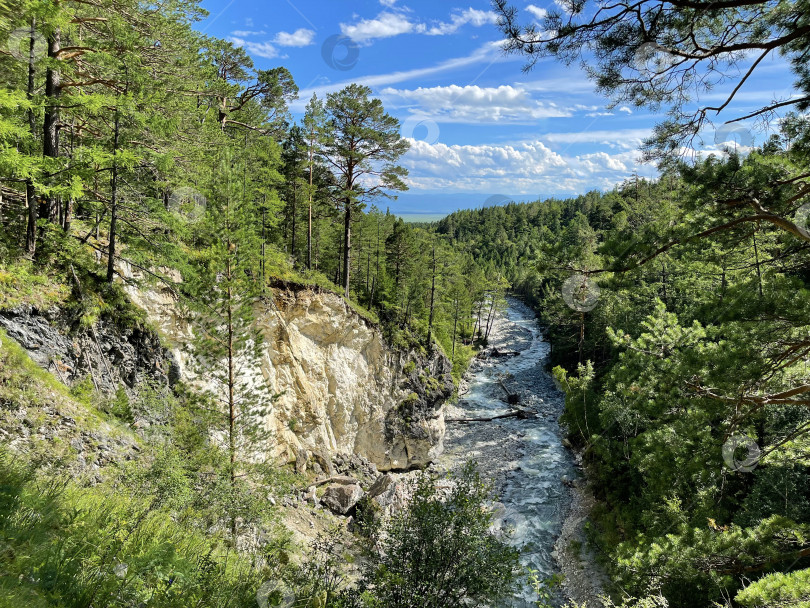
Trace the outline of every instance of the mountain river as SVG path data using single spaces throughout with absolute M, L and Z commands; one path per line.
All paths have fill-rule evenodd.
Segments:
M 440 471 L 458 470 L 468 458 L 476 461 L 483 476 L 493 481 L 501 504 L 496 505 L 497 526 L 515 530 L 510 542 L 523 547 L 521 562 L 544 578 L 559 571 L 552 551 L 567 514 L 572 492 L 565 482 L 578 476 L 572 455 L 562 444 L 563 436 L 558 421 L 564 405 L 564 397 L 544 367 L 550 350 L 530 308 L 518 300 L 510 298 L 508 309 L 495 322 L 488 345 L 503 355 L 474 360 L 467 388 L 456 405 L 447 407 L 445 415 L 448 420 L 444 454 L 436 464 Z M 532 411 L 528 418 L 507 417 L 486 422 L 452 422 L 458 418 L 486 418 L 514 411 L 515 407 Z M 524 581 L 519 593 L 508 605 L 523 608 L 535 605 L 528 582 Z M 508 405 L 508 393 L 519 395 L 519 405 Z

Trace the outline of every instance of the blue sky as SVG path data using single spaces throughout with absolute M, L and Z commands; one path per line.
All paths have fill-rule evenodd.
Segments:
M 409 169 L 409 192 L 390 204 L 392 211 L 446 212 L 455 208 L 477 206 L 495 194 L 522 200 L 573 195 L 596 189 L 605 190 L 633 175 L 655 176 L 656 167 L 638 164 L 638 145 L 662 116 L 627 106 L 606 110 L 607 100 L 594 92 L 594 87 L 577 66 L 567 67 L 550 59 L 541 60 L 529 74 L 522 71 L 523 59 L 500 52 L 501 36 L 487 0 L 448 1 L 444 0 L 204 0 L 203 5 L 211 14 L 197 28 L 245 47 L 260 69 L 283 65 L 290 70 L 302 93 L 291 109 L 297 119 L 314 91 L 321 97 L 354 81 L 369 85 L 387 110 L 403 122 L 402 133 L 413 145 L 401 163 Z M 782 59 L 769 57 L 727 110 L 729 116 L 793 94 L 792 78 Z M 711 131 L 703 137 L 708 151 L 729 139 L 747 143 L 747 133 Z M 534 19 L 550 6 L 548 2 L 516 0 L 525 21 Z M 727 81 L 703 100 L 724 99 L 735 83 Z

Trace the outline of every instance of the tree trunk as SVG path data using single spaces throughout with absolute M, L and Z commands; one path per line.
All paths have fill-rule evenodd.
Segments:
M 376 254 L 375 276 L 374 283 L 374 287 L 372 290 L 372 295 L 371 300 L 372 306 L 374 301 L 374 293 L 379 280 L 380 260 L 380 220 L 378 214 L 377 219 L 377 231 Z
M 296 256 L 296 236 L 297 228 L 296 224 L 297 208 L 297 180 L 295 177 L 293 183 L 293 191 L 291 215 L 291 250 L 290 252 L 294 261 Z
M 119 110 L 116 106 L 114 128 L 113 158 L 111 181 L 111 214 L 108 253 L 107 277 L 106 278 L 108 283 L 112 283 L 114 275 L 115 250 L 116 244 L 118 184 L 118 170 L 117 153 L 119 144 L 120 126 L 120 117 Z
M 491 325 L 493 318 L 493 313 L 495 305 L 495 301 L 496 295 L 493 293 L 491 296 L 491 301 L 489 311 L 486 322 L 486 328 L 485 332 L 484 339 L 487 340 L 491 329 Z
M 73 197 L 69 197 L 67 202 L 65 206 L 63 219 L 62 223 L 62 227 L 64 232 L 69 235 L 70 233 L 72 218 L 74 203 Z
M 308 221 L 307 244 L 307 269 L 312 270 L 312 217 L 313 195 L 313 177 L 314 133 L 310 138 L 309 161 L 309 180 L 308 203 Z
M 429 352 L 432 352 L 432 328 L 434 317 L 435 288 L 436 278 L 436 255 L 435 240 L 432 249 L 432 278 L 430 298 L 430 303 L 428 327 L 428 340 L 427 347 Z
M 343 285 L 345 292 L 345 297 L 350 298 L 350 261 L 351 239 L 351 222 L 352 202 L 348 196 L 345 201 L 345 213 L 344 234 L 343 267 L 344 277 Z
M 234 335 L 231 276 L 231 245 L 229 241 L 226 267 L 227 287 L 226 291 L 227 301 L 227 328 L 228 336 L 227 340 L 228 372 L 228 407 L 229 443 L 229 477 L 232 491 L 236 491 L 236 415 L 235 392 L 234 353 Z M 231 530 L 234 541 L 236 537 L 236 517 L 232 511 L 231 516 Z
M 454 358 L 456 340 L 456 336 L 458 320 L 459 310 L 459 298 L 455 299 L 454 323 L 453 330 L 452 339 L 451 362 Z
M 61 92 L 61 77 L 58 71 L 49 66 L 46 70 L 46 77 L 45 90 L 46 102 L 43 121 L 43 157 L 57 158 L 59 154 L 59 99 Z M 53 62 L 61 49 L 61 36 L 60 31 L 57 27 L 48 38 L 48 56 Z M 40 204 L 40 217 L 44 217 L 50 220 L 54 218 L 55 205 L 51 195 L 43 198 Z
M 752 237 L 755 255 L 755 260 L 758 282 L 758 286 L 759 296 L 761 300 L 763 297 L 763 292 L 762 279 L 759 256 L 758 255 L 758 248 L 756 238 L 756 227 L 753 233 L 752 232 Z
M 342 261 L 344 242 L 344 236 L 341 232 L 340 236 L 338 252 L 336 269 L 334 281 L 335 285 L 339 285 L 341 283 L 342 273 Z
M 262 241 L 261 246 L 261 263 L 260 267 L 261 269 L 262 291 L 263 293 L 267 282 L 265 273 L 266 269 L 266 209 L 263 205 L 262 210 L 262 222 L 261 237 Z
M 36 252 L 36 229 L 38 210 L 33 180 L 29 177 L 26 181 L 26 200 L 28 212 L 26 231 L 26 253 L 33 258 Z M 30 103 L 33 99 L 35 88 L 35 31 L 36 21 L 32 18 L 30 29 L 28 64 L 27 98 Z M 36 142 L 36 122 L 32 106 L 27 112 L 29 127 L 32 137 Z

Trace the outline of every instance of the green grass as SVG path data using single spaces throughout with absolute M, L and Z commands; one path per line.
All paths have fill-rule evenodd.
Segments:
M 285 492 L 295 484 L 284 471 L 268 470 L 264 479 L 261 520 L 272 530 L 274 541 L 262 549 L 262 556 L 234 553 L 227 530 L 221 523 L 225 506 L 230 504 L 228 484 L 210 483 L 212 446 L 202 443 L 195 455 L 176 446 L 192 444 L 184 435 L 204 433 L 187 408 L 176 408 L 168 441 L 143 439 L 138 458 L 104 468 L 102 485 L 83 488 L 84 479 L 60 468 L 76 460 L 69 440 L 75 433 L 96 429 L 104 434 L 131 433 L 116 417 L 100 413 L 93 407 L 98 398 L 87 381 L 70 390 L 36 365 L 18 344 L 0 330 L 0 425 L 17 434 L 21 423 L 35 430 L 58 419 L 54 412 L 74 418 L 75 430 L 60 429 L 51 442 L 31 437 L 12 453 L 0 446 L 0 608 L 37 607 L 79 608 L 94 605 L 116 608 L 143 605 L 160 608 L 233 606 L 254 608 L 257 588 L 266 580 L 277 577 L 289 542 L 278 529 L 265 499 L 268 491 Z M 249 488 L 234 497 L 235 505 L 260 498 Z M 178 432 L 178 424 L 188 427 Z
M 14 262 L 0 264 L 0 310 L 6 310 L 14 308 L 22 304 L 30 304 L 35 308 L 41 310 L 64 303 L 70 295 L 70 289 L 65 285 L 64 277 L 54 274 L 49 274 L 36 270 L 31 262 L 24 260 L 19 260 Z
M 149 498 L 138 498 L 116 492 L 109 487 L 79 488 L 66 478 L 44 477 L 22 460 L 0 450 L 0 572 L 0 606 L 52 606 L 62 608 L 77 608 L 95 605 L 110 608 L 146 605 L 157 608 L 184 608 L 188 606 L 255 606 L 256 591 L 271 569 L 252 565 L 248 559 L 234 554 L 219 540 L 199 531 L 188 521 L 153 507 Z
M 0 329 L 0 426 L 14 432 L 21 420 L 28 426 L 35 429 L 56 424 L 59 418 L 53 414 L 54 409 L 61 416 L 73 418 L 76 424 L 73 432 L 78 433 L 82 430 L 99 430 L 111 437 L 126 435 L 134 441 L 138 440 L 120 419 L 102 411 L 97 407 L 105 400 L 102 396 L 95 393 L 90 382 L 79 383 L 75 388 L 70 388 L 61 383 L 56 377 L 36 364 L 19 344 Z M 55 460 L 72 456 L 68 444 L 70 437 L 62 436 L 51 442 L 32 442 L 32 449 L 41 451 L 46 460 Z
M 271 271 L 270 285 L 278 285 L 309 288 L 314 290 L 332 293 L 342 298 L 355 313 L 373 325 L 380 326 L 380 319 L 376 313 L 364 307 L 353 299 L 347 299 L 343 294 L 344 290 L 336 285 L 320 272 L 303 270 L 297 271 L 286 265 L 284 266 L 274 266 Z

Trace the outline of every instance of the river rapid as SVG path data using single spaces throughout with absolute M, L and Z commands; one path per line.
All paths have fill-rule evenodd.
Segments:
M 562 445 L 563 435 L 558 422 L 564 406 L 564 396 L 556 387 L 545 366 L 550 349 L 531 309 L 518 300 L 510 298 L 508 309 L 497 319 L 490 335 L 489 346 L 499 351 L 518 354 L 475 360 L 467 379 L 468 384 L 458 403 L 445 409 L 446 418 L 485 418 L 514 411 L 514 407 L 524 408 L 537 413 L 525 419 L 512 417 L 483 422 L 448 422 L 444 453 L 435 466 L 440 471 L 456 471 L 469 459 L 475 460 L 483 476 L 494 483 L 500 504 L 496 504 L 496 527 L 515 530 L 510 542 L 523 548 L 521 560 L 525 567 L 538 571 L 541 579 L 559 571 L 553 552 L 572 500 L 572 491 L 568 486 L 577 473 L 572 454 Z M 523 608 L 535 605 L 530 587 L 524 580 L 518 595 L 506 605 Z M 519 406 L 509 406 L 506 391 L 519 395 Z

